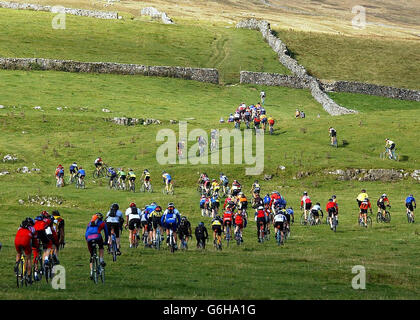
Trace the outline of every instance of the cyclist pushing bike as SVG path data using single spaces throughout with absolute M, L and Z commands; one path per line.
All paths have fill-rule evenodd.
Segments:
M 389 159 L 391 159 L 391 160 L 395 158 L 395 146 L 396 148 L 395 142 L 390 140 L 387 138 L 386 140 L 385 138 L 386 145 L 385 143 L 385 148 L 387 152 Z
M 412 217 L 412 221 L 414 224 L 414 209 L 416 209 L 416 202 L 414 197 L 413 194 L 410 194 L 405 200 L 405 205 L 407 209 L 407 214 L 409 215 L 410 213 Z

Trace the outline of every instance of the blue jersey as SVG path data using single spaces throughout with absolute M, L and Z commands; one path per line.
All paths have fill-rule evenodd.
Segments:
M 80 169 L 79 171 L 78 169 L 78 174 L 81 176 L 85 176 L 86 174 L 85 175 L 85 170 L 84 169 Z
M 274 206 L 279 206 L 281 209 L 282 207 L 285 208 L 287 204 L 287 202 L 283 197 L 282 195 L 281 198 L 280 198 L 276 200 L 275 199 Z
M 167 210 L 166 209 L 163 215 L 162 214 L 161 222 L 164 227 L 168 229 L 170 228 L 171 229 L 175 232 L 180 223 L 180 214 L 178 210 L 176 209 L 175 209 L 171 212 L 170 212 Z
M 164 177 L 169 183 L 171 181 L 171 177 L 167 172 L 165 175 L 164 173 Z
M 292 208 L 289 208 L 285 211 L 290 215 L 294 215 L 294 212 Z
M 108 169 L 109 174 L 110 172 L 111 177 L 113 177 L 117 175 L 116 171 L 112 169 Z
M 157 205 L 149 205 L 147 206 L 146 206 L 144 211 L 143 212 L 145 221 L 146 220 L 148 220 L 150 214 L 156 209 Z
M 271 197 L 268 195 L 266 195 L 263 200 L 264 204 L 269 204 L 271 200 Z
M 89 223 L 86 230 L 85 235 L 85 239 L 88 241 L 102 239 L 101 232 L 103 229 L 105 236 L 105 243 L 109 242 L 108 241 L 108 232 L 106 223 L 102 221 L 98 223 L 92 224 L 92 222 Z
M 405 204 L 410 204 L 414 202 L 415 203 L 416 203 L 415 198 L 410 196 L 408 196 L 405 201 L 407 203 Z

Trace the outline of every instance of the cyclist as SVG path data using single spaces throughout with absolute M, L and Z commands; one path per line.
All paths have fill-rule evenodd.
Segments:
M 160 230 L 160 234 L 163 235 L 162 228 L 161 220 L 162 216 L 162 209 L 160 206 L 156 206 L 154 210 L 149 214 L 149 218 L 151 218 L 152 224 L 152 236 L 151 234 L 152 242 L 153 246 L 156 247 L 156 243 L 157 239 L 156 238 L 156 232 L 158 227 Z
M 60 164 L 56 167 L 55 176 L 57 181 L 57 185 L 59 185 L 63 186 L 64 184 L 64 169 L 62 165 Z
M 175 245 L 175 249 L 177 249 L 177 229 L 180 223 L 180 215 L 179 211 L 175 208 L 174 203 L 170 202 L 167 208 L 163 214 L 161 219 L 161 223 L 164 228 L 166 228 L 167 238 L 167 242 L 169 246 L 170 229 L 171 231 L 172 229 L 174 238 Z
M 337 218 L 338 212 L 338 206 L 336 202 L 334 202 L 332 198 L 330 198 L 326 206 L 326 211 L 328 214 L 328 219 L 331 230 L 333 230 L 332 220 L 332 216 L 333 214 L 335 215 L 337 219 L 337 224 L 338 222 L 338 216 Z
M 76 178 L 77 176 L 79 180 L 79 184 L 81 184 L 81 183 L 84 179 L 86 175 L 86 174 L 85 170 L 81 167 L 80 167 L 77 173 Z
M 248 207 L 248 202 L 246 197 L 243 192 L 240 192 L 238 197 L 237 202 L 238 211 L 246 215 L 247 205 Z
M 100 158 L 102 157 L 99 157 L 95 159 L 94 164 L 98 174 L 99 176 L 99 172 L 102 168 L 103 164 L 104 164 L 102 159 Z
M 211 207 L 212 213 L 212 217 L 216 216 L 218 213 L 218 211 L 220 206 L 220 202 L 217 192 L 215 195 L 214 193 L 210 200 Z
M 319 220 L 320 212 L 323 218 L 323 212 L 322 210 L 319 202 L 317 202 L 316 205 L 313 206 L 311 210 L 311 213 L 315 220 L 315 224 L 318 224 L 319 222 Z
M 214 219 L 213 217 L 211 224 L 213 232 L 214 245 L 216 245 L 217 238 L 221 236 L 222 231 L 222 227 L 223 221 L 219 215 L 217 215 Z
M 114 183 L 114 181 L 117 177 L 117 173 L 113 167 L 111 167 L 108 169 L 109 175 L 109 185 L 111 189 Z
M 64 248 L 65 244 L 65 233 L 64 229 L 65 225 L 64 219 L 61 216 L 58 210 L 54 210 L 52 214 L 53 214 L 54 220 L 53 225 L 54 223 L 54 229 L 56 230 L 59 242 L 59 244 L 60 248 Z
M 254 122 L 254 127 L 256 130 L 261 128 L 260 127 L 261 120 L 259 115 L 256 115 L 253 120 Z
M 283 209 L 276 210 L 275 213 L 273 220 L 274 222 L 274 228 L 280 232 L 281 236 L 281 242 L 279 243 L 283 244 L 284 242 L 284 233 L 286 229 L 287 222 L 287 218 L 285 214 L 285 210 L 286 211 L 283 207 Z M 277 208 L 279 208 L 278 205 Z
M 290 208 L 286 208 L 288 209 L 286 210 L 289 216 L 291 216 L 291 222 L 294 223 L 294 211 L 292 207 L 288 207 Z
M 99 258 L 101 266 L 103 267 L 107 266 L 104 260 L 104 244 L 108 242 L 108 233 L 107 224 L 103 220 L 103 214 L 99 212 L 92 216 L 91 220 L 87 226 L 85 234 L 85 238 L 87 243 L 90 254 L 90 278 L 92 279 L 93 275 L 92 270 L 92 261 L 93 253 L 92 242 L 94 241 L 98 245 L 99 251 Z M 101 233 L 103 230 L 105 237 L 105 243 L 103 240 Z
M 258 242 L 261 242 L 259 235 L 261 223 L 263 226 L 264 234 L 265 236 L 266 228 L 266 223 L 267 219 L 266 218 L 266 213 L 263 206 L 259 206 L 256 211 L 255 215 L 255 219 L 257 228 L 257 234 Z
M 365 189 L 362 189 L 360 194 L 358 195 L 356 199 L 358 204 L 358 208 L 360 208 L 361 203 L 363 202 L 365 198 L 369 198 L 367 193 Z
M 216 148 L 218 135 L 218 130 L 216 129 L 212 129 L 211 132 L 211 150 L 214 150 Z
M 72 178 L 74 178 L 78 170 L 78 166 L 76 161 L 75 161 L 70 165 L 69 170 L 69 172 Z
M 272 131 L 274 126 L 275 122 L 274 118 L 270 116 L 269 118 L 268 116 L 268 121 L 270 132 Z
M 220 186 L 216 179 L 212 179 L 211 187 L 210 189 L 213 193 L 214 194 L 216 193 L 217 195 L 220 189 Z
M 364 223 L 367 228 L 367 212 L 369 208 L 372 215 L 372 211 L 371 204 L 368 198 L 365 198 L 362 202 L 360 206 L 359 220 L 361 218 L 363 218 Z
M 412 214 L 413 220 L 413 224 L 414 222 L 414 209 L 416 209 L 416 202 L 414 197 L 411 193 L 406 199 L 405 201 L 405 205 L 407 209 L 407 214 L 410 213 Z
M 200 241 L 202 244 L 204 250 L 205 248 L 206 241 L 208 238 L 208 233 L 206 228 L 203 222 L 200 222 L 196 228 L 195 231 L 195 235 L 197 243 L 197 248 L 199 248 Z
M 134 184 L 136 179 L 136 176 L 133 170 L 134 169 L 129 168 L 128 174 L 127 175 L 129 183 L 129 187 L 131 188 Z
M 25 265 L 24 267 L 26 271 L 26 276 L 30 284 L 32 283 L 32 279 L 31 275 L 32 269 L 32 258 L 31 260 L 32 252 L 32 242 L 36 235 L 36 232 L 34 228 L 34 220 L 29 217 L 23 220 L 16 234 L 14 244 L 15 242 L 15 248 L 17 253 L 16 256 L 16 263 L 14 269 L 15 272 L 18 272 L 18 265 L 20 260 L 23 252 L 25 259 Z
M 225 212 L 224 211 L 223 218 L 223 231 L 225 234 L 225 238 L 226 236 L 226 230 L 229 225 L 229 235 L 230 239 L 232 239 L 231 235 L 233 222 L 233 211 L 229 206 Z
M 262 110 L 264 109 L 261 109 L 261 113 L 260 117 L 262 128 L 265 132 L 266 128 L 267 120 L 267 116 L 264 114 L 262 114 Z
M 117 255 L 121 255 L 120 246 L 120 231 L 122 224 L 124 221 L 123 217 L 123 213 L 119 210 L 119 206 L 117 203 L 113 203 L 110 208 L 106 216 L 105 221 L 110 234 L 115 233 L 117 247 L 117 251 L 116 253 Z M 112 244 L 112 237 L 109 237 L 108 242 L 109 246 L 108 247 L 109 250 Z
M 265 101 L 266 95 L 264 91 L 261 91 L 260 94 L 261 103 L 263 106 Z
M 387 217 L 386 216 L 386 207 L 391 207 L 390 204 L 390 202 L 386 194 L 382 194 L 380 198 L 377 201 L 378 213 L 381 213 L 383 218 Z
M 170 187 L 174 187 L 172 185 L 172 179 L 170 175 L 165 171 L 162 172 L 163 181 L 165 184 L 165 188 L 166 192 L 169 192 Z
M 304 210 L 304 215 L 305 223 L 307 220 L 307 213 L 311 210 L 312 206 L 312 202 L 306 191 L 305 191 L 302 196 L 301 201 L 300 208 Z
M 229 181 L 227 177 L 224 173 L 221 173 L 219 179 L 223 189 L 224 194 L 227 194 L 228 189 L 228 185 Z
M 35 218 L 34 228 L 37 233 L 37 236 L 43 245 L 44 253 L 42 258 L 44 262 L 44 264 L 48 264 L 49 260 L 49 257 L 53 250 L 53 246 L 54 244 L 58 252 L 59 246 L 58 239 L 53 227 L 54 217 L 49 215 L 48 211 L 42 211 L 40 215 Z
M 135 244 L 133 241 L 132 236 L 134 229 L 135 229 L 139 230 L 141 225 L 140 216 L 143 212 L 138 208 L 134 202 L 132 202 L 126 210 L 125 213 L 126 217 L 126 221 L 125 228 L 129 227 L 129 248 L 133 248 Z M 137 238 L 139 238 L 138 234 L 137 233 Z
M 184 241 L 185 241 L 185 246 L 187 249 L 187 244 L 189 239 L 192 235 L 191 224 L 186 216 L 182 216 L 179 226 L 178 231 L 178 236 L 181 242 Z
M 240 183 L 236 180 L 234 180 L 232 184 L 232 188 L 231 192 L 234 197 L 238 195 L 241 191 L 241 187 Z
M 125 189 L 125 182 L 127 174 L 126 173 L 124 170 L 124 168 L 119 168 L 118 173 L 117 171 L 118 179 L 118 185 L 122 186 L 122 189 Z
M 146 206 L 142 213 L 140 217 L 143 235 L 147 234 L 147 239 L 145 239 L 146 243 L 145 245 L 150 247 L 151 243 L 153 239 L 152 235 L 152 229 L 153 219 L 151 215 L 154 210 L 155 212 L 155 210 L 157 206 L 156 202 L 152 202 L 151 204 Z
M 250 192 L 253 193 L 254 197 L 255 198 L 257 194 L 261 193 L 260 192 L 260 185 L 258 181 L 259 180 L 255 180 L 251 188 Z
M 235 238 L 236 240 L 236 235 L 239 234 L 240 240 L 242 242 L 243 242 L 242 233 L 242 231 L 245 225 L 246 219 L 245 212 L 238 211 L 234 216 L 235 232 Z
M 336 130 L 332 127 L 329 128 L 329 133 L 331 140 L 331 146 L 335 146 L 337 143 L 337 134 Z
M 388 139 L 385 139 L 386 144 L 385 147 L 386 148 L 388 153 L 389 159 L 393 159 L 394 153 L 393 155 L 395 148 L 395 143 L 392 141 Z
M 143 181 L 143 183 L 146 191 L 147 190 L 150 188 L 150 184 L 151 176 L 149 171 L 147 170 L 149 169 L 144 169 L 143 173 L 142 174 L 141 178 Z

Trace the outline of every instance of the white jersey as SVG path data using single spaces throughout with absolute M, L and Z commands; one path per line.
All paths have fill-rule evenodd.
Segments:
M 265 92 L 263 91 L 260 92 L 260 97 L 265 97 Z
M 116 215 L 115 217 L 111 217 L 110 215 L 110 211 L 108 211 L 105 221 L 108 223 L 118 223 L 120 222 L 120 218 L 121 218 L 123 214 L 122 213 L 120 210 L 117 210 Z
M 140 219 L 140 217 L 142 213 L 142 212 L 139 208 L 135 208 L 137 209 L 137 214 L 133 214 L 132 212 L 132 208 L 130 207 L 126 210 L 125 214 L 127 218 L 127 220 L 128 222 L 132 220 L 133 219 Z
M 274 222 L 282 222 L 286 221 L 286 219 L 285 215 L 281 214 L 283 213 L 279 213 L 275 215 L 274 218 Z

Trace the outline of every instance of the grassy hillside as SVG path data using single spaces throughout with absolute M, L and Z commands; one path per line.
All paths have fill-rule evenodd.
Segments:
M 114 297 L 135 299 L 367 299 L 416 299 L 420 296 L 416 249 L 420 243 L 418 224 L 408 226 L 402 201 L 408 193 L 420 194 L 420 185 L 408 179 L 395 183 L 350 181 L 340 182 L 322 173 L 324 169 L 353 167 L 358 168 L 392 168 L 417 169 L 419 140 L 412 128 L 418 127 L 419 103 L 347 94 L 333 94 L 338 102 L 361 111 L 358 115 L 330 118 L 312 98 L 308 91 L 283 88 L 245 86 L 223 87 L 184 80 L 130 76 L 75 74 L 52 72 L 0 71 L 1 104 L 7 107 L 0 110 L 0 155 L 16 154 L 21 161 L 14 163 L 0 163 L 0 171 L 7 170 L 12 174 L 0 177 L 0 214 L 9 217 L 0 224 L 0 240 L 3 244 L 0 262 L 0 299 L 109 299 Z M 197 251 L 191 242 L 189 252 L 177 252 L 172 255 L 166 249 L 159 252 L 143 248 L 129 251 L 126 231 L 122 237 L 122 255 L 115 264 L 107 257 L 107 290 L 88 281 L 88 254 L 83 237 L 86 224 L 93 213 L 99 210 L 104 212 L 116 200 L 124 209 L 133 200 L 141 207 L 154 200 L 163 205 L 173 200 L 181 212 L 189 217 L 195 227 L 201 219 L 209 226 L 209 219 L 200 217 L 198 195 L 195 189 L 198 173 L 204 170 L 213 178 L 221 171 L 227 172 L 230 180 L 239 179 L 248 192 L 254 179 L 259 178 L 264 193 L 278 189 L 296 210 L 296 222 L 300 216 L 298 205 L 301 192 L 306 189 L 315 201 L 320 201 L 323 207 L 330 194 L 336 194 L 341 208 L 339 229 L 335 235 L 324 225 L 309 228 L 293 224 L 291 240 L 281 249 L 272 240 L 263 244 L 257 243 L 255 223 L 251 220 L 244 233 L 244 245 L 239 248 L 235 245 L 220 252 L 215 252 L 210 243 L 205 252 Z M 269 181 L 263 181 L 263 176 L 244 176 L 245 165 L 173 165 L 161 166 L 156 163 L 156 133 L 163 128 L 178 130 L 177 125 L 169 125 L 168 120 L 189 118 L 189 132 L 193 128 L 205 129 L 231 127 L 217 123 L 221 116 L 226 117 L 240 102 L 255 103 L 261 88 L 267 92 L 266 110 L 277 119 L 275 136 L 265 135 L 265 173 L 274 174 L 278 165 L 284 165 L 287 169 Z M 34 194 L 61 196 L 64 204 L 58 208 L 66 220 L 67 244 L 60 259 L 67 272 L 67 290 L 57 292 L 43 282 L 22 290 L 16 290 L 12 268 L 14 256 L 13 238 L 18 224 L 26 215 L 35 216 L 43 207 L 39 205 L 19 205 L 18 200 Z M 132 167 L 138 173 L 146 167 L 150 169 L 156 193 L 144 194 L 108 190 L 105 180 L 92 180 L 93 161 L 99 155 L 113 167 Z M 373 200 L 385 191 L 391 197 L 393 219 L 389 225 L 374 224 L 372 231 L 357 227 L 357 210 L 354 199 L 363 186 Z M 53 176 L 54 168 L 59 162 L 66 167 L 75 160 L 87 169 L 87 190 L 76 190 L 72 185 L 57 190 Z M 151 117 L 165 121 L 162 126 L 124 127 L 105 122 L 103 118 L 116 116 Z M 378 161 L 385 136 L 389 136 L 397 143 L 403 162 Z M 365 265 L 367 272 L 367 290 L 358 291 L 351 289 L 352 266 Z M 162 169 L 169 170 L 175 181 L 175 197 L 165 196 L 159 192 L 162 186 L 159 176 Z M 331 124 L 337 128 L 339 140 L 347 139 L 348 146 L 332 149 L 329 145 L 328 128 Z M 18 174 L 16 169 L 25 165 L 42 169 L 40 174 Z M 301 105 L 308 118 L 293 120 L 294 109 Z M 312 171 L 311 176 L 301 179 L 293 179 L 297 171 Z M 288 274 L 284 277 L 275 277 L 280 266 Z M 171 272 L 171 278 L 161 277 L 169 268 Z M 101 108 L 109 108 L 113 113 L 102 113 Z M 32 109 L 39 104 L 44 111 Z M 67 106 L 61 112 L 55 108 Z M 278 290 L 280 285 L 288 290 Z
M 99 61 L 142 64 L 149 65 L 162 65 L 217 68 L 220 73 L 221 83 L 239 82 L 239 71 L 243 70 L 277 72 L 288 74 L 288 70 L 279 63 L 276 55 L 267 44 L 262 41 L 259 34 L 252 31 L 206 25 L 197 25 L 193 27 L 186 25 L 165 25 L 158 23 L 131 20 L 125 21 L 114 21 L 71 16 L 66 15 L 66 29 L 62 30 L 52 29 L 51 24 L 54 14 L 42 12 L 20 11 L 4 9 L 0 9 L 0 28 L 3 30 L 0 35 L 0 56 L 7 57 L 36 57 L 85 61 Z
M 301 64 L 312 74 L 320 79 L 357 81 L 420 90 L 420 42 L 416 40 L 403 40 L 368 37 L 352 37 L 311 32 L 300 32 L 291 30 L 277 29 L 278 36 L 284 41 L 294 57 Z

